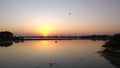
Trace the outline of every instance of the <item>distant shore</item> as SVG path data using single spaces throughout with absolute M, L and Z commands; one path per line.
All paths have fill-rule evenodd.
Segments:
M 8 31 L 4 31 L 0 32 L 0 40 L 82 40 L 80 39 L 84 40 L 82 39 L 89 40 L 107 40 L 112 36 L 108 35 L 90 35 L 76 36 L 16 36 L 12 33 Z
M 83 41 L 83 39 L 94 40 L 107 40 L 111 37 L 110 36 L 104 35 L 91 35 L 89 36 L 14 36 L 13 39 L 26 40 L 78 40 L 82 39 Z

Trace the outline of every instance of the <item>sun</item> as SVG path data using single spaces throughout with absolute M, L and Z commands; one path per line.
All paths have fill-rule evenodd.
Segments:
M 44 36 L 48 36 L 48 34 L 50 34 L 53 30 L 53 28 L 49 25 L 43 25 L 38 28 L 40 33 Z

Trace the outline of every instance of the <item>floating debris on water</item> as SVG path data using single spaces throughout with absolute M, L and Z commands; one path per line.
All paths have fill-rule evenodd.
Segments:
M 85 58 L 80 58 L 81 61 L 85 60 L 83 59 Z
M 52 67 L 58 63 L 49 63 L 49 66 Z
M 57 43 L 57 41 L 54 42 Z
M 34 67 L 37 68 L 39 68 L 39 66 Z

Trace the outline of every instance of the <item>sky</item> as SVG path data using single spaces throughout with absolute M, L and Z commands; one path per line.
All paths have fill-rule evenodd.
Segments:
M 120 31 L 120 0 L 0 0 L 0 31 L 10 31 L 16 35 L 83 35 L 100 34 L 112 34 L 119 33 Z

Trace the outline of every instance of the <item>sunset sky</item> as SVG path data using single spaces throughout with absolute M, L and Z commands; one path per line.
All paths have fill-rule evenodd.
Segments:
M 0 0 L 0 31 L 10 31 L 16 35 L 81 35 L 98 34 L 112 34 L 119 33 L 120 31 L 120 0 Z

